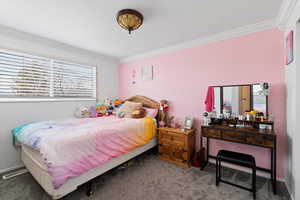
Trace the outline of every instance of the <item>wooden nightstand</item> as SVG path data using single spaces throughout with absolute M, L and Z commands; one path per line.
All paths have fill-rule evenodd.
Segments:
M 195 130 L 191 129 L 192 130 L 184 129 L 179 129 L 163 127 L 162 128 L 158 128 L 158 134 L 159 154 L 159 158 L 163 160 L 169 161 L 177 164 L 183 167 L 190 167 L 193 156 L 195 149 Z

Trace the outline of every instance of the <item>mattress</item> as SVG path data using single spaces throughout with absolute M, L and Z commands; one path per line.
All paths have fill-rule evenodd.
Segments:
M 47 167 L 43 162 L 43 160 L 39 152 L 25 145 L 22 145 L 22 160 L 24 164 L 29 171 L 37 181 L 50 196 L 54 199 L 59 199 L 71 192 L 77 189 L 77 187 L 98 176 L 123 163 L 131 159 L 152 148 L 157 145 L 157 139 L 155 136 L 151 141 L 144 145 L 126 153 L 118 157 L 114 158 L 107 162 L 77 177 L 70 179 L 60 187 L 58 189 L 54 189 L 53 185 L 51 181 L 51 177 L 48 172 Z

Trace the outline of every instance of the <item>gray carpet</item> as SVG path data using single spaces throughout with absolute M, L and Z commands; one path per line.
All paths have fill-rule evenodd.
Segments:
M 95 180 L 94 188 L 95 192 L 90 198 L 85 195 L 85 187 L 81 187 L 76 191 L 63 198 L 65 200 L 165 200 L 243 200 L 252 199 L 252 193 L 223 183 L 218 187 L 215 186 L 215 172 L 214 165 L 209 165 L 203 172 L 196 168 L 184 169 L 176 165 L 162 161 L 152 154 L 144 154 L 136 159 L 131 166 L 110 171 Z M 47 200 L 51 199 L 43 190 L 30 174 L 25 174 L 9 180 L 0 180 L 0 200 Z M 257 177 L 257 200 L 289 200 L 288 193 L 283 183 L 278 183 L 278 195 L 273 195 L 270 182 L 266 178 Z M 248 187 L 251 180 L 249 174 L 226 168 L 223 168 L 224 179 L 230 180 Z

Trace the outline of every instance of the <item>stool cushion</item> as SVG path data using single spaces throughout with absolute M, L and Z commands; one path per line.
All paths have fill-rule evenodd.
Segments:
M 234 152 L 226 150 L 220 150 L 217 155 L 217 159 L 234 164 L 235 164 L 247 167 L 252 167 L 256 166 L 255 162 L 255 158 L 252 156 L 251 155 L 242 153 Z

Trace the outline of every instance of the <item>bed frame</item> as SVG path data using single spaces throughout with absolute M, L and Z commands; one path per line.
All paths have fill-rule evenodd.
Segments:
M 123 155 L 113 159 L 77 177 L 68 180 L 67 182 L 57 189 L 54 189 L 51 181 L 51 177 L 48 172 L 47 168 L 41 160 L 42 159 L 38 152 L 28 147 L 22 145 L 22 151 L 21 156 L 24 164 L 28 170 L 36 180 L 50 196 L 54 199 L 59 199 L 72 192 L 76 190 L 80 186 L 84 184 L 88 185 L 87 192 L 88 196 L 92 194 L 93 192 L 92 188 L 93 180 L 108 171 L 112 169 L 117 167 L 122 164 L 151 149 L 156 149 L 157 145 L 157 139 L 155 136 L 150 142 L 145 145 L 135 149 Z M 142 103 L 144 107 L 159 109 L 160 105 L 159 103 L 149 98 L 142 96 L 134 96 L 127 99 L 127 101 L 138 102 Z M 159 119 L 159 116 L 156 117 Z
M 124 100 L 125 101 L 129 101 L 142 103 L 144 107 L 152 108 L 157 109 L 159 109 L 160 105 L 159 103 L 147 97 L 138 95 L 137 96 L 133 96 L 129 98 Z
M 135 96 L 133 96 L 129 98 L 124 100 L 125 101 L 129 101 L 142 103 L 144 107 L 156 109 L 160 109 L 160 103 L 157 102 L 147 97 L 139 95 Z M 162 120 L 162 115 L 166 115 L 166 113 L 161 113 L 165 111 L 161 111 L 160 113 L 159 111 L 156 117 L 157 123 Z

